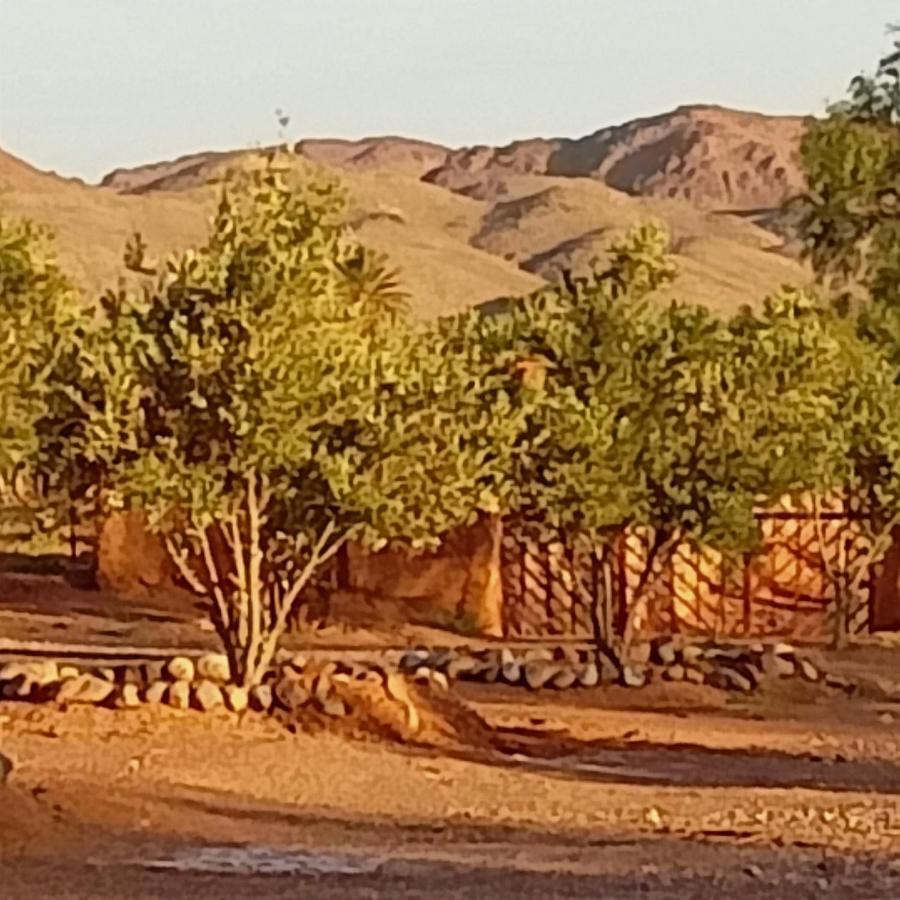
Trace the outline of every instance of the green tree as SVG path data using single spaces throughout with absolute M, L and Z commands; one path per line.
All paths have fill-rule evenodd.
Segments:
M 800 159 L 809 191 L 788 201 L 788 213 L 798 216 L 796 223 L 806 254 L 820 279 L 848 299 L 861 296 L 897 304 L 896 280 L 900 270 L 900 73 L 900 41 L 892 52 L 882 59 L 873 75 L 860 75 L 851 81 L 847 98 L 831 106 L 825 119 L 811 120 L 801 145 Z
M 874 73 L 853 78 L 846 99 L 832 106 L 826 119 L 811 122 L 801 146 L 801 161 L 808 183 L 807 193 L 789 202 L 787 212 L 798 215 L 796 222 L 809 261 L 841 310 L 852 309 L 848 328 L 855 328 L 867 346 L 860 345 L 844 328 L 844 403 L 831 431 L 832 451 L 819 457 L 828 473 L 823 482 L 840 483 L 861 505 L 870 552 L 854 557 L 842 550 L 842 560 L 822 560 L 838 598 L 833 643 L 842 644 L 846 639 L 845 607 L 870 568 L 889 545 L 898 507 L 895 445 L 900 435 L 896 413 L 896 384 L 900 379 L 900 295 L 896 289 L 900 275 L 900 42 L 895 43 L 893 51 L 881 59 Z M 873 355 L 873 351 L 888 362 L 887 370 Z
M 679 302 L 664 308 L 653 300 L 653 290 L 675 278 L 663 230 L 651 225 L 631 233 L 613 249 L 611 268 L 563 288 L 546 290 L 521 302 L 489 329 L 496 346 L 512 347 L 515 354 L 542 358 L 550 371 L 534 402 L 522 448 L 515 458 L 518 489 L 513 512 L 536 529 L 552 527 L 602 553 L 627 527 L 650 526 L 653 538 L 624 634 L 615 634 L 611 591 L 588 599 L 594 611 L 595 640 L 601 651 L 617 660 L 627 656 L 636 617 L 643 614 L 653 577 L 681 541 L 710 546 L 730 554 L 743 554 L 757 547 L 760 536 L 755 510 L 791 492 L 848 488 L 876 475 L 885 486 L 885 470 L 871 463 L 890 454 L 886 422 L 880 411 L 893 395 L 879 395 L 877 387 L 890 386 L 883 366 L 854 332 L 853 322 L 808 294 L 786 289 L 767 300 L 761 309 L 722 320 L 704 308 Z
M 0 342 L 3 348 L 0 375 L 0 483 L 7 502 L 15 494 L 12 514 L 19 519 L 26 515 L 32 527 L 37 523 L 40 497 L 46 488 L 35 480 L 40 444 L 35 429 L 46 407 L 51 374 L 69 345 L 69 336 L 78 316 L 79 308 L 76 292 L 56 261 L 50 232 L 28 220 L 19 220 L 0 215 Z
M 388 292 L 379 262 L 375 290 L 360 288 L 359 269 L 366 271 L 365 253 L 343 225 L 343 196 L 334 183 L 301 181 L 277 160 L 226 181 L 208 241 L 195 250 L 175 255 L 142 295 L 109 295 L 105 319 L 89 354 L 89 384 L 99 386 L 99 396 L 85 398 L 83 431 L 92 455 L 110 467 L 103 503 L 140 505 L 161 531 L 185 581 L 210 602 L 214 622 L 228 652 L 234 679 L 250 686 L 263 676 L 290 618 L 315 572 L 351 538 L 376 546 L 393 538 L 428 546 L 450 528 L 496 506 L 491 497 L 499 484 L 481 432 L 494 427 L 492 417 L 476 404 L 459 411 L 466 390 L 478 390 L 467 365 L 468 345 L 444 355 L 401 315 L 393 282 Z

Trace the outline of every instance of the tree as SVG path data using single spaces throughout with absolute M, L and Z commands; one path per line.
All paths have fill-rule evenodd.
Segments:
M 56 261 L 50 232 L 27 220 L 16 220 L 0 214 L 0 343 L 3 349 L 0 371 L 0 482 L 4 494 L 19 493 L 17 516 L 21 516 L 23 498 L 32 515 L 37 513 L 34 496 L 22 498 L 19 489 L 24 483 L 32 495 L 40 490 L 34 483 L 39 445 L 35 429 L 46 405 L 50 375 L 68 345 L 70 334 L 78 315 L 78 299 L 71 284 Z
M 480 339 L 495 353 L 536 366 L 546 376 L 525 383 L 530 407 L 517 454 L 512 458 L 515 489 L 507 511 L 520 529 L 538 536 L 562 533 L 571 544 L 604 552 L 628 524 L 646 520 L 650 512 L 638 465 L 646 395 L 635 376 L 641 369 L 642 350 L 655 340 L 652 325 L 659 313 L 647 300 L 655 289 L 673 279 L 676 270 L 667 254 L 667 235 L 653 223 L 635 229 L 610 248 L 610 266 L 556 288 L 549 288 L 511 304 L 507 313 L 485 320 Z M 594 598 L 575 570 L 576 586 L 590 609 L 597 652 L 620 664 L 612 626 L 612 591 Z
M 900 67 L 900 40 L 893 51 L 882 59 L 873 75 L 860 75 L 851 81 L 847 98 L 831 106 L 825 119 L 811 120 L 801 144 L 800 160 L 809 187 L 806 193 L 787 201 L 787 213 L 797 216 L 796 226 L 805 252 L 820 279 L 845 299 L 864 297 L 894 305 L 897 301 L 896 281 L 900 270 Z
M 746 309 L 727 321 L 698 306 L 678 302 L 664 308 L 652 301 L 653 290 L 675 278 L 663 230 L 645 225 L 612 249 L 610 268 L 562 288 L 543 291 L 521 302 L 491 330 L 495 344 L 511 346 L 519 356 L 540 356 L 551 370 L 535 401 L 522 451 L 516 458 L 519 492 L 514 513 L 537 528 L 552 527 L 602 553 L 616 536 L 633 527 L 650 528 L 653 536 L 632 606 L 620 634 L 615 633 L 611 591 L 589 599 L 598 649 L 620 664 L 627 656 L 637 618 L 645 614 L 654 574 L 664 568 L 675 547 L 687 541 L 739 556 L 756 548 L 761 537 L 755 511 L 790 492 L 833 489 L 867 468 L 864 459 L 873 459 L 873 436 L 880 406 L 874 385 L 885 385 L 884 369 L 854 334 L 852 322 L 807 294 L 787 289 L 768 299 L 760 310 Z
M 896 386 L 900 378 L 900 226 L 900 41 L 879 63 L 874 74 L 853 78 L 846 99 L 832 106 L 826 119 L 811 122 L 801 146 L 801 161 L 808 183 L 808 193 L 789 201 L 788 212 L 798 213 L 797 226 L 807 255 L 820 281 L 829 289 L 839 312 L 851 309 L 850 325 L 869 347 L 863 346 L 844 330 L 844 403 L 831 431 L 833 453 L 820 456 L 829 472 L 824 482 L 841 483 L 846 494 L 856 496 L 870 551 L 853 557 L 843 548 L 839 559 L 821 560 L 837 597 L 833 642 L 840 646 L 846 639 L 846 607 L 873 562 L 878 560 L 890 542 L 898 505 L 895 445 L 900 435 L 896 414 Z M 887 361 L 887 369 L 872 353 Z
M 206 244 L 170 258 L 156 280 L 139 297 L 125 293 L 107 296 L 105 321 L 90 355 L 88 384 L 98 384 L 101 393 L 82 404 L 87 417 L 82 429 L 93 456 L 110 466 L 104 503 L 139 505 L 162 534 L 185 582 L 208 600 L 236 680 L 251 686 L 263 676 L 292 614 L 315 573 L 351 538 L 373 546 L 397 538 L 428 546 L 451 527 L 493 506 L 490 439 L 481 439 L 493 422 L 488 411 L 471 405 L 463 415 L 458 407 L 466 391 L 476 388 L 467 365 L 468 345 L 444 355 L 399 314 L 394 286 L 386 292 L 383 271 L 370 291 L 357 275 L 368 270 L 365 253 L 342 223 L 343 195 L 333 183 L 303 182 L 277 159 L 227 181 Z

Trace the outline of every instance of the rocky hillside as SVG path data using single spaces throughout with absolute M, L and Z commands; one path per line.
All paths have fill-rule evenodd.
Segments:
M 518 141 L 501 148 L 479 147 L 462 149 L 449 154 L 445 162 L 427 174 L 425 179 L 466 195 L 484 198 L 505 194 L 509 176 L 537 174 L 571 178 L 591 178 L 630 195 L 684 199 L 702 208 L 737 211 L 775 207 L 803 184 L 794 156 L 804 129 L 802 118 L 774 117 L 697 105 L 603 129 L 579 139 Z
M 797 117 L 776 117 L 709 106 L 686 106 L 669 113 L 605 128 L 578 139 L 533 139 L 517 141 L 499 148 L 483 145 L 452 149 L 428 142 L 397 137 L 380 137 L 357 140 L 302 140 L 293 147 L 298 155 L 328 167 L 359 171 L 385 171 L 420 179 L 477 199 L 495 199 L 508 193 L 510 177 L 529 175 L 592 179 L 630 195 L 683 199 L 702 208 L 733 211 L 746 211 L 776 207 L 803 184 L 794 156 L 804 128 L 804 120 Z M 175 190 L 200 184 L 203 172 L 213 165 L 233 159 L 238 151 L 198 153 L 172 161 L 113 171 L 103 179 L 102 185 L 124 193 L 140 193 L 149 190 Z
M 759 227 L 776 221 L 771 212 L 802 184 L 794 157 L 804 120 L 735 112 L 713 107 L 683 107 L 669 114 L 637 120 L 577 139 L 533 139 L 498 148 L 483 146 L 453 150 L 429 142 L 393 137 L 346 140 L 303 140 L 294 146 L 298 158 L 339 173 L 352 198 L 351 222 L 365 241 L 391 255 L 420 315 L 432 316 L 505 295 L 528 292 L 569 269 L 578 274 L 600 261 L 610 240 L 634 223 L 656 217 L 669 225 L 682 276 L 674 294 L 726 310 L 756 300 L 783 284 L 807 281 L 806 271 L 787 253 L 774 229 Z M 112 284 L 121 273 L 121 251 L 130 233 L 140 229 L 156 254 L 187 245 L 201 238 L 220 174 L 253 150 L 203 153 L 111 172 L 98 187 L 40 172 L 0 151 L 0 189 L 4 206 L 50 224 L 58 233 L 63 258 L 84 286 L 92 290 Z

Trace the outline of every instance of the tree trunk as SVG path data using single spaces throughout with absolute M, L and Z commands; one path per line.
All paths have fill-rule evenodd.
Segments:
M 573 581 L 582 600 L 588 608 L 590 620 L 595 662 L 599 670 L 604 659 L 608 660 L 619 674 L 623 671 L 622 661 L 618 650 L 615 645 L 615 637 L 613 633 L 614 611 L 612 607 L 615 599 L 607 564 L 610 552 L 610 546 L 604 542 L 601 546 L 601 567 L 602 577 L 596 585 L 597 591 L 585 585 L 576 563 L 572 565 Z M 593 546 L 589 549 L 593 556 L 599 551 Z
M 267 518 L 265 512 L 271 497 L 264 485 L 253 472 L 247 474 L 244 496 L 231 512 L 210 529 L 196 526 L 187 530 L 186 536 L 193 552 L 189 553 L 171 538 L 167 539 L 167 547 L 184 580 L 196 593 L 210 600 L 211 617 L 228 657 L 232 681 L 248 688 L 258 684 L 267 672 L 293 613 L 314 573 L 343 546 L 349 534 L 335 536 L 335 522 L 326 523 L 314 546 L 305 545 L 298 537 L 286 555 L 282 544 L 276 553 L 266 530 Z
M 649 549 L 644 568 L 635 591 L 632 604 L 628 605 L 622 637 L 621 650 L 624 663 L 629 661 L 637 629 L 637 621 L 640 614 L 645 612 L 648 616 L 652 609 L 650 599 L 652 590 L 656 584 L 657 574 L 654 570 L 658 569 L 664 572 L 678 543 L 677 535 L 660 530 L 655 533 L 653 541 Z
M 834 605 L 834 620 L 832 634 L 831 649 L 836 650 L 845 649 L 848 643 L 848 609 L 849 593 L 843 578 L 839 577 L 835 582 L 834 590 L 835 594 Z

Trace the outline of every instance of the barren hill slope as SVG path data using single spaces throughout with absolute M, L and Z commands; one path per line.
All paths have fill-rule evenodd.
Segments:
M 163 190 L 153 186 L 160 167 L 146 166 L 133 176 L 123 170 L 115 176 L 122 193 L 37 171 L 25 163 L 0 151 L 0 208 L 50 226 L 56 234 L 61 261 L 85 290 L 92 293 L 114 285 L 123 273 L 122 255 L 127 239 L 140 230 L 154 258 L 201 241 L 214 206 L 216 188 L 208 183 L 220 176 L 223 165 L 234 161 L 236 154 L 196 155 L 189 163 L 166 175 L 177 189 Z M 343 173 L 352 198 L 351 221 L 366 242 L 389 254 L 411 296 L 414 310 L 424 317 L 449 312 L 501 295 L 529 292 L 544 283 L 540 277 L 519 269 L 516 265 L 471 246 L 468 240 L 482 213 L 477 203 L 402 175 L 363 171 Z
M 122 255 L 126 242 L 135 231 L 141 231 L 154 254 L 197 243 L 203 235 L 209 213 L 207 206 L 188 194 L 123 196 L 81 182 L 38 171 L 22 161 L 0 150 L 0 210 L 28 217 L 51 228 L 55 232 L 60 261 L 83 289 L 94 292 L 116 285 L 116 280 L 123 271 Z
M 745 303 L 754 303 L 786 283 L 804 284 L 810 279 L 804 267 L 781 251 L 782 240 L 765 229 L 736 216 L 696 208 L 682 200 L 632 197 L 587 178 L 518 177 L 505 180 L 507 195 L 488 204 L 472 244 L 518 264 L 523 269 L 551 281 L 560 281 L 564 269 L 579 274 L 604 261 L 610 241 L 624 234 L 629 227 L 653 219 L 667 224 L 680 274 L 677 283 L 662 296 L 698 302 L 727 313 Z
M 778 236 L 752 223 L 750 214 L 775 206 L 801 185 L 793 159 L 804 121 L 704 107 L 684 107 L 672 113 L 602 130 L 579 140 L 523 140 L 501 148 L 477 147 L 455 151 L 431 143 L 394 137 L 359 140 L 304 140 L 294 146 L 297 157 L 339 175 L 352 197 L 350 221 L 366 242 L 390 255 L 420 315 L 432 316 L 498 297 L 530 291 L 568 269 L 579 275 L 601 259 L 608 242 L 636 222 L 659 218 L 669 226 L 682 276 L 673 294 L 724 310 L 755 301 L 785 283 L 806 283 L 808 273 L 783 251 Z M 62 257 L 79 281 L 91 290 L 114 284 L 121 271 L 121 252 L 128 237 L 139 229 L 156 255 L 200 240 L 224 169 L 248 159 L 253 151 L 216 151 L 114 171 L 98 187 L 40 172 L 0 151 L 0 205 L 49 224 L 57 231 Z

